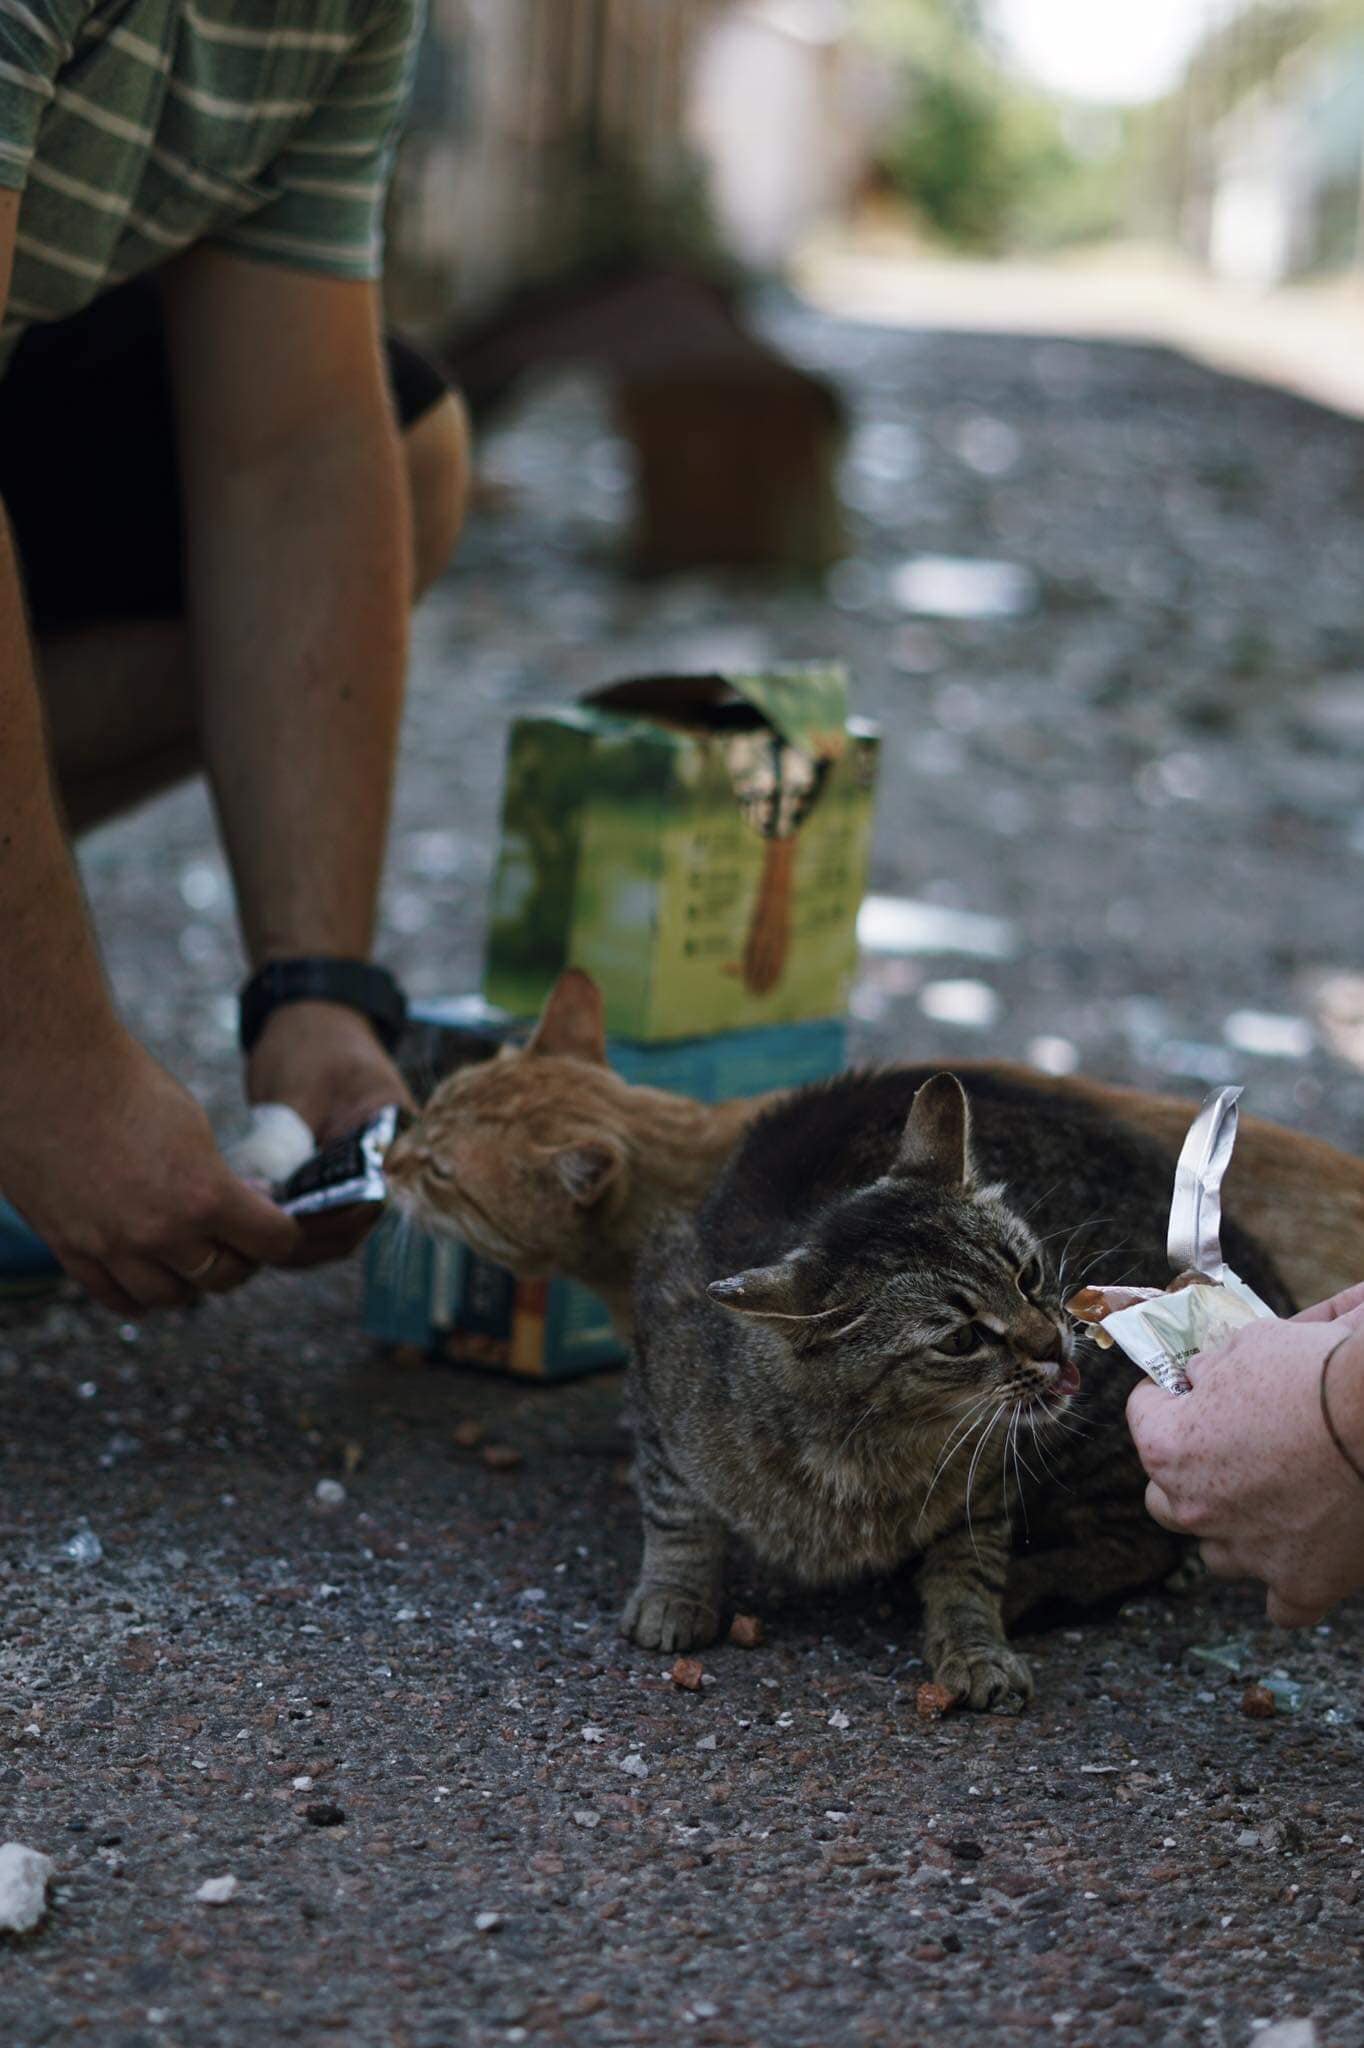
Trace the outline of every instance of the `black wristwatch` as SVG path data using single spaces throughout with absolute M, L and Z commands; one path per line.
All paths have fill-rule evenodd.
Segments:
M 271 961 L 258 970 L 244 986 L 239 998 L 239 1040 L 243 1053 L 250 1054 L 271 1014 L 282 1006 L 299 1001 L 321 1001 L 345 1005 L 366 1017 L 386 1050 L 394 1052 L 407 1019 L 407 1002 L 399 983 L 386 969 L 354 958 L 312 957 Z

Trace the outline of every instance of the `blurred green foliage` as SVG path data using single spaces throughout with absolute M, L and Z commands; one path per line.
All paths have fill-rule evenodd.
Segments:
M 1100 135 L 1005 64 L 991 45 L 987 8 L 978 0 L 858 0 L 857 23 L 859 35 L 882 55 L 898 80 L 903 110 L 880 154 L 879 169 L 925 229 L 959 248 L 990 253 L 1022 246 L 1044 246 L 1094 237 L 1112 230 L 1119 217 L 1122 179 L 1120 137 L 1109 123 Z

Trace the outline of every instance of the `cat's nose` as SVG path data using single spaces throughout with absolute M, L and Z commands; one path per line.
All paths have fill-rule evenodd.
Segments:
M 1034 1309 L 1015 1328 L 1019 1348 L 1026 1357 L 1038 1362 L 1060 1362 L 1065 1356 L 1065 1340 L 1062 1332 L 1053 1319 Z

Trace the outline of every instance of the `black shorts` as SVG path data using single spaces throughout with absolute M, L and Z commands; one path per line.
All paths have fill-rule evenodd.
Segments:
M 146 279 L 118 288 L 68 320 L 27 331 L 0 381 L 0 492 L 21 559 L 30 614 L 38 633 L 104 620 L 178 616 L 183 609 L 181 500 L 169 372 L 157 289 Z M 448 386 L 438 370 L 407 344 L 391 336 L 387 343 L 390 380 L 399 421 L 407 428 L 440 400 Z

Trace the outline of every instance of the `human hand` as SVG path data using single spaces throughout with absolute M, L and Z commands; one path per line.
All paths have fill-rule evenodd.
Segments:
M 1342 1319 L 1351 1324 L 1358 1324 L 1364 1321 L 1364 1281 L 1340 1292 L 1326 1301 L 1314 1305 L 1300 1312 L 1293 1320 L 1299 1323 L 1328 1323 Z
M 408 1088 L 365 1017 L 346 1006 L 323 1002 L 300 1002 L 282 1006 L 269 1016 L 247 1062 L 246 1091 L 250 1103 L 283 1102 L 299 1112 L 322 1146 L 356 1129 L 382 1108 L 395 1102 L 408 1109 L 413 1106 Z M 302 1219 L 298 1245 L 289 1263 L 301 1268 L 340 1259 L 354 1250 L 378 1218 L 374 1206 L 332 1210 Z
M 1189 1361 L 1190 1394 L 1171 1397 L 1144 1379 L 1128 1397 L 1127 1420 L 1148 1479 L 1147 1510 L 1165 1527 L 1197 1537 L 1208 1568 L 1223 1577 L 1257 1577 L 1268 1587 L 1267 1616 L 1282 1626 L 1306 1626 L 1317 1621 L 1337 1602 L 1364 1585 L 1364 1486 L 1331 1440 L 1323 1421 L 1320 1392 L 1323 1363 L 1338 1345 L 1328 1384 L 1332 1419 L 1345 1442 L 1364 1464 L 1364 1301 L 1347 1302 L 1330 1321 L 1322 1314 L 1330 1303 L 1293 1322 L 1259 1321 L 1237 1332 L 1225 1346 Z
M 134 1040 L 111 1022 L 108 1036 L 86 1046 L 37 1074 L 9 1074 L 0 1096 L 0 1147 L 6 1195 L 51 1248 L 67 1272 L 104 1305 L 124 1317 L 136 1318 L 149 1309 L 190 1303 L 202 1292 L 225 1292 L 243 1283 L 261 1263 L 284 1264 L 295 1250 L 299 1227 L 270 1201 L 233 1174 L 219 1152 L 201 1106 Z

